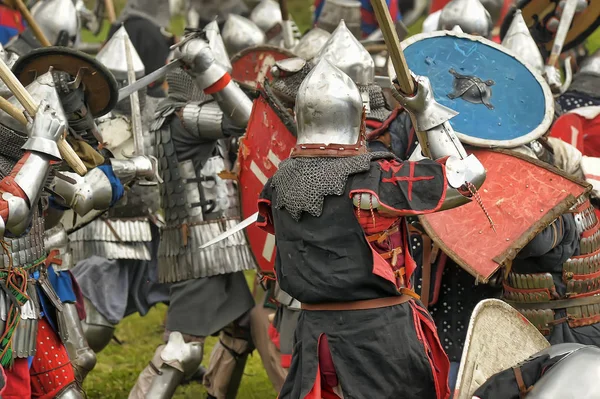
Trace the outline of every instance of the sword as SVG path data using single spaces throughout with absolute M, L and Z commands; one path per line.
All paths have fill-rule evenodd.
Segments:
M 205 243 L 198 248 L 203 249 L 213 245 L 229 237 L 251 225 L 258 220 L 259 212 L 256 213 L 247 218 L 235 226 L 226 231 L 213 239 Z
M 561 53 L 570 27 L 573 21 L 577 6 L 578 0 L 567 0 L 564 10 L 563 10 L 555 38 L 551 52 L 546 65 L 555 66 Z
M 163 77 L 170 71 L 182 65 L 181 59 L 175 59 L 168 64 L 141 78 L 134 83 L 120 89 L 119 92 L 118 103 L 124 99 L 129 97 L 132 93 L 136 92 L 157 80 Z
M 145 152 L 143 138 L 141 114 L 139 100 L 139 95 L 138 91 L 134 91 L 130 96 L 132 127 L 134 146 L 134 155 L 145 155 Z M 130 86 L 136 82 L 136 80 L 133 62 L 132 50 L 130 44 L 130 40 L 125 40 L 125 46 L 126 58 L 128 73 L 128 82 Z

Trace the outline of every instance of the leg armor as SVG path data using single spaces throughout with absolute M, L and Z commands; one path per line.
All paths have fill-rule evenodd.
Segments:
M 171 332 L 167 345 L 163 345 L 158 348 L 153 359 L 147 367 L 143 370 L 129 396 L 129 399 L 166 399 L 171 398 L 174 394 L 176 389 L 186 376 L 192 375 L 198 368 L 202 360 L 203 352 L 203 342 L 192 342 L 186 343 L 180 332 Z
M 64 303 L 62 312 L 57 312 L 57 317 L 61 319 L 60 324 L 66 329 L 67 333 L 62 335 L 68 337 L 63 340 L 75 371 L 75 375 L 78 382 L 82 383 L 89 372 L 93 369 L 96 364 L 96 356 L 94 352 L 89 346 L 85 337 L 75 304 L 71 303 Z
M 82 399 L 86 398 L 85 394 L 83 392 L 76 383 L 74 383 L 68 386 L 60 392 L 58 394 L 55 398 L 56 399 Z
M 243 374 L 247 358 L 254 348 L 249 340 L 249 329 L 242 329 L 237 326 L 231 326 L 225 328 L 220 334 L 218 343 L 214 347 L 210 359 L 209 366 L 204 378 L 204 383 L 210 398 L 211 396 L 218 399 L 235 399 Z
M 112 324 L 101 314 L 97 310 L 90 301 L 85 298 L 84 301 L 86 313 L 86 317 L 85 322 L 82 322 L 85 337 L 90 348 L 96 353 L 98 353 L 104 349 L 110 342 L 114 334 L 115 326 Z

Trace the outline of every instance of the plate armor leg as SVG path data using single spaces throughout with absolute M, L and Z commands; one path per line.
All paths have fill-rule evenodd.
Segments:
M 90 301 L 85 298 L 84 302 L 86 313 L 86 318 L 84 322 L 82 322 L 85 337 L 90 348 L 96 353 L 98 353 L 104 349 L 110 342 L 114 334 L 115 326 L 112 324 L 101 314 L 97 310 Z
M 156 351 L 154 357 L 147 367 L 143 370 L 129 395 L 129 399 L 170 399 L 174 394 L 176 389 L 185 378 L 190 376 L 197 371 L 203 356 L 203 343 L 197 342 L 186 343 L 181 333 L 177 332 L 170 332 L 168 344 L 159 346 Z
M 63 308 L 62 312 L 57 312 L 58 317 L 63 321 L 58 323 L 67 329 L 67 339 L 62 339 L 70 358 L 75 372 L 76 380 L 81 384 L 86 376 L 96 366 L 96 356 L 94 352 L 88 345 L 76 307 L 75 303 L 63 303 Z
M 83 399 L 87 397 L 79 387 L 77 383 L 72 383 L 60 392 L 59 393 L 55 398 L 56 399 Z

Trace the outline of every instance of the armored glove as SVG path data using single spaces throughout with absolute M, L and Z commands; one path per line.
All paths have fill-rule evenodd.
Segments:
M 215 61 L 214 55 L 208 43 L 200 37 L 193 37 L 189 36 L 183 39 L 184 43 L 179 48 L 179 55 L 184 63 L 189 67 L 188 71 L 195 79 L 200 88 L 203 90 L 213 85 L 226 75 L 227 71 Z M 192 35 L 196 35 L 194 32 Z
M 124 160 L 118 159 L 111 159 L 111 164 L 114 173 L 124 185 L 136 179 L 154 180 L 157 175 L 156 164 L 150 157 L 141 155 L 139 156 L 135 156 Z
M 44 99 L 39 106 L 33 123 L 28 126 L 29 138 L 22 147 L 25 150 L 33 151 L 47 155 L 54 160 L 62 160 L 57 144 L 65 130 L 66 124 L 64 117 L 51 108 Z

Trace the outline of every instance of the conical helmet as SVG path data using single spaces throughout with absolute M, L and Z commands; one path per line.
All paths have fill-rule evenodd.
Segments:
M 362 34 L 361 31 L 361 4 L 359 1 L 351 0 L 324 0 L 325 2 L 317 21 L 315 21 L 315 25 L 329 32 L 333 32 L 337 28 L 340 21 L 345 20 L 349 29 L 356 38 L 360 38 Z
M 456 25 L 460 26 L 463 31 L 468 34 L 481 36 L 490 38 L 493 26 L 489 12 L 485 8 L 479 0 L 453 0 L 443 7 L 438 24 L 438 29 L 443 30 L 450 30 Z
M 223 41 L 229 55 L 232 56 L 246 48 L 262 44 L 265 42 L 265 35 L 261 29 L 258 26 L 248 19 L 235 14 L 230 14 L 227 19 L 223 28 L 222 35 Z
M 232 65 L 227 52 L 225 45 L 221 36 L 217 21 L 216 20 L 206 25 L 205 29 L 206 36 L 209 42 L 209 45 L 217 62 L 230 73 L 232 72 Z
M 328 62 L 327 59 L 322 59 L 307 76 L 300 86 L 296 99 L 295 108 L 295 113 L 297 121 L 297 144 L 356 144 L 359 140 L 361 131 L 363 107 L 360 93 L 356 85 L 349 76 Z
M 591 55 L 585 58 L 581 64 L 579 72 L 582 73 L 592 74 L 600 76 L 600 50 L 598 50 Z
M 253 10 L 250 15 L 250 20 L 256 24 L 262 31 L 266 33 L 270 30 L 276 25 L 282 22 L 282 16 L 279 4 L 273 0 L 262 0 Z
M 316 56 L 323 47 L 329 38 L 330 38 L 331 34 L 323 29 L 316 27 L 314 27 L 303 36 L 298 43 L 294 48 L 293 51 L 297 56 L 306 60 L 309 60 Z
M 358 85 L 366 85 L 374 83 L 374 75 L 375 67 L 374 62 L 370 54 L 354 36 L 347 27 L 343 19 L 320 51 L 315 57 L 314 62 L 317 63 L 323 59 L 327 60 L 333 65 L 341 70 L 347 75 Z
M 124 26 L 121 26 L 98 53 L 96 59 L 109 69 L 114 76 L 118 83 L 124 82 L 128 82 L 128 71 L 126 46 L 127 44 L 132 51 L 133 66 L 137 80 L 145 75 L 145 68 L 143 63 L 131 41 L 129 36 Z
M 73 46 L 78 40 L 79 30 L 80 26 L 76 8 L 72 0 L 47 0 L 38 2 L 31 8 L 31 13 L 41 30 L 52 45 L 65 46 Z
M 26 89 L 37 104 L 43 100 L 45 100 L 48 104 L 48 105 L 60 115 L 65 115 L 62 104 L 56 86 L 54 78 L 51 72 L 48 72 L 38 77 L 30 84 L 26 88 Z M 0 110 L 0 124 L 14 131 L 26 134 L 26 127 L 10 116 L 3 111 Z M 24 111 L 23 107 L 16 97 L 12 96 L 7 100 L 20 111 Z
M 530 66 L 540 73 L 544 73 L 544 62 L 540 52 L 523 18 L 521 10 L 517 10 L 509 28 L 502 42 L 503 46 L 510 50 L 518 56 Z

